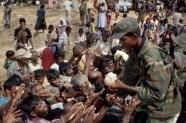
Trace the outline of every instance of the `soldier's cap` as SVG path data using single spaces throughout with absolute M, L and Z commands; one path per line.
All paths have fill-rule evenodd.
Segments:
M 128 17 L 123 19 L 119 22 L 117 23 L 116 24 L 113 29 L 113 31 L 111 37 L 113 39 L 119 39 L 128 33 L 133 33 L 138 35 L 139 37 L 141 33 L 141 31 L 139 25 L 140 24 L 138 24 L 136 19 L 132 17 Z

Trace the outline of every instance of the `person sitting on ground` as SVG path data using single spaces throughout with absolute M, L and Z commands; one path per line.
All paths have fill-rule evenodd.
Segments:
M 46 76 L 45 72 L 41 69 L 36 70 L 34 71 L 34 75 L 35 83 L 38 84 L 42 85 L 43 87 L 44 81 L 44 80 Z

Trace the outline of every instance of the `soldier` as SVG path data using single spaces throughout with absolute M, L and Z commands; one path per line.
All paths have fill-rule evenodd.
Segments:
M 181 97 L 176 85 L 177 81 L 176 74 L 172 60 L 170 61 L 166 60 L 166 54 L 157 46 L 151 43 L 146 37 L 142 37 L 140 32 L 140 28 L 138 24 L 136 19 L 128 17 L 117 23 L 114 28 L 112 38 L 118 37 L 123 47 L 131 52 L 129 59 L 128 59 L 133 65 L 129 67 L 127 66 L 128 64 L 126 63 L 126 69 L 130 69 L 135 68 L 134 75 L 135 79 L 127 79 L 132 81 L 137 80 L 138 86 L 130 86 L 125 83 L 131 83 L 126 79 L 128 75 L 132 75 L 134 74 L 128 74 L 127 75 L 127 70 L 125 70 L 124 77 L 124 82 L 117 80 L 113 83 L 104 83 L 108 86 L 112 88 L 118 88 L 136 93 L 135 100 L 139 100 L 141 104 L 147 105 L 148 121 L 146 122 L 155 123 L 175 123 L 179 115 L 181 108 Z M 135 57 L 136 62 L 134 59 L 133 54 Z M 128 70 L 129 72 L 133 70 Z

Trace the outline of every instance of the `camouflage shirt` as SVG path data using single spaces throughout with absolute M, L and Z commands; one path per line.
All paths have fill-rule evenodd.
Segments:
M 156 46 L 146 39 L 143 42 L 139 49 L 135 50 L 130 54 L 132 54 L 129 59 L 130 63 L 126 63 L 126 68 L 124 75 L 124 81 L 128 80 L 132 80 L 131 77 L 127 77 L 127 74 L 134 75 L 134 78 L 138 77 L 138 79 L 137 94 L 143 104 L 147 105 L 148 109 L 147 109 L 149 117 L 160 118 L 165 118 L 170 117 L 180 112 L 181 108 L 181 99 L 179 91 L 177 89 L 176 84 L 175 84 L 177 80 L 175 77 L 176 77 L 176 73 L 173 67 L 173 63 L 165 59 L 166 56 L 164 52 L 158 47 Z M 128 67 L 127 67 L 129 64 L 133 64 L 132 66 Z M 131 69 L 131 67 L 135 69 L 135 71 Z M 130 70 L 127 70 L 127 68 L 130 68 Z M 132 71 L 133 74 L 131 74 Z

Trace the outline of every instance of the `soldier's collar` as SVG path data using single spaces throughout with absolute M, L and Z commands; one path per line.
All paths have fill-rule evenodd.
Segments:
M 149 41 L 147 37 L 143 39 L 141 44 L 140 47 L 139 47 L 137 52 L 136 53 L 139 58 L 143 56 L 145 53 L 146 55 L 146 51 L 147 52 L 151 49 L 149 48 L 155 47 L 154 44 L 153 44 Z
M 142 39 L 140 46 L 138 48 L 134 49 L 135 53 L 138 54 L 139 54 L 140 51 L 143 46 L 146 39 L 146 37 L 142 37 L 141 41 Z

